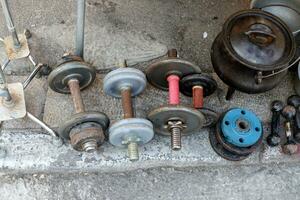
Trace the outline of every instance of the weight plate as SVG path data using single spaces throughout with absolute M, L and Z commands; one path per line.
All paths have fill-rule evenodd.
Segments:
M 137 69 L 131 68 L 120 68 L 111 72 L 106 75 L 103 81 L 103 87 L 106 94 L 119 98 L 121 97 L 121 92 L 123 88 L 130 88 L 132 97 L 136 96 L 142 92 L 145 88 L 147 83 L 146 77 L 143 72 Z
M 257 116 L 252 112 L 245 109 L 235 108 L 226 112 L 223 117 L 220 125 L 221 131 L 219 131 L 223 134 L 226 141 L 231 144 L 238 147 L 249 147 L 257 143 L 261 138 L 263 134 L 263 128 L 261 122 Z
M 152 64 L 147 68 L 146 73 L 147 78 L 150 84 L 154 85 L 153 86 L 166 91 L 168 90 L 168 84 L 167 77 L 170 75 L 177 75 L 180 77 L 187 76 L 185 75 L 196 73 L 201 73 L 201 72 L 200 68 L 196 65 L 190 62 L 177 58 L 169 58 Z
M 230 161 L 240 161 L 245 159 L 250 155 L 238 155 L 230 152 L 223 147 L 218 141 L 215 134 L 215 131 L 210 131 L 209 134 L 209 140 L 212 147 L 215 152 L 223 158 Z
M 68 120 L 61 125 L 58 131 L 59 135 L 63 138 L 67 140 L 69 140 L 70 139 L 69 134 L 71 130 L 75 127 L 84 123 L 88 123 L 93 122 L 98 124 L 101 125 L 104 133 L 107 128 L 108 128 L 109 124 L 109 119 L 106 114 L 100 112 L 91 111 L 87 112 L 84 112 L 75 114 Z
M 208 96 L 214 93 L 217 88 L 217 82 L 210 76 L 207 74 L 200 73 L 196 74 L 191 74 L 183 77 L 180 81 L 180 92 L 189 97 L 193 96 L 193 87 L 196 86 L 201 86 L 203 87 L 204 97 Z
M 88 64 L 84 62 L 76 61 L 68 61 L 70 62 L 65 62 L 61 64 L 51 72 L 48 78 L 48 82 L 51 89 L 56 92 L 61 93 L 67 94 L 71 92 L 70 91 L 68 85 L 68 81 L 72 79 L 76 79 L 79 80 L 80 89 L 82 90 L 84 89 L 93 83 L 94 79 L 95 79 L 96 73 L 95 69 L 93 68 Z
M 216 131 L 215 136 L 220 144 L 222 145 L 222 147 L 233 154 L 235 154 L 245 156 L 249 155 L 255 151 L 256 149 L 262 142 L 263 137 L 261 135 L 261 138 L 253 145 L 249 147 L 239 147 L 231 144 L 225 139 L 220 127 L 221 127 L 221 117 L 220 119 L 217 123 L 216 127 Z
M 140 118 L 130 118 L 128 119 L 124 119 L 117 122 L 112 125 L 109 129 L 109 142 L 113 145 L 121 147 L 127 147 L 127 143 L 123 143 L 130 140 L 138 143 L 139 144 L 143 144 L 147 143 L 153 138 L 154 134 L 153 126 L 151 122 L 148 120 Z
M 186 135 L 194 133 L 198 131 L 202 128 L 205 121 L 205 118 L 203 114 L 197 110 L 192 108 L 181 106 L 177 105 L 179 106 L 166 106 L 158 108 L 154 110 L 148 114 L 148 119 L 152 122 L 154 127 L 155 133 L 163 135 L 167 135 L 169 136 L 171 134 L 168 129 L 167 125 L 169 121 L 176 121 L 174 120 L 182 121 L 185 126 L 187 127 L 182 130 L 182 135 Z

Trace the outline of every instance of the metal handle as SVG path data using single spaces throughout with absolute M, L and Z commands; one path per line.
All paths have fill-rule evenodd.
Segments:
M 14 45 L 15 47 L 19 48 L 21 45 L 15 28 L 14 25 L 8 5 L 7 0 L 1 0 L 2 9 L 3 11 L 6 22 L 8 28 L 11 33 L 13 39 Z
M 86 1 L 84 0 L 77 0 L 77 16 L 76 33 L 76 51 L 75 55 L 80 57 L 83 58 L 84 54 L 84 37 L 85 19 L 85 5 Z
M 259 46 L 267 46 L 274 42 L 275 38 L 276 40 L 276 35 L 274 35 L 271 28 L 264 24 L 254 24 L 250 26 L 250 30 L 244 33 L 249 37 L 250 42 Z

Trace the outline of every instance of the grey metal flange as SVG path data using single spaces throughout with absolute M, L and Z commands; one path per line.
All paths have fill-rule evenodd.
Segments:
M 146 77 L 143 72 L 137 69 L 133 68 L 123 67 L 125 68 L 120 68 L 113 71 L 107 74 L 104 79 L 103 84 L 104 92 L 109 95 L 114 97 L 119 98 L 123 95 L 121 94 L 123 89 L 130 88 L 131 92 L 131 97 L 137 96 L 138 95 L 145 89 L 147 82 Z
M 69 61 L 61 64 L 53 70 L 50 74 L 48 78 L 48 82 L 51 89 L 56 92 L 61 93 L 67 94 L 70 93 L 70 89 L 68 85 L 68 82 L 73 79 L 74 79 L 78 80 L 79 84 L 80 90 L 82 90 L 86 88 L 92 84 L 96 76 L 96 72 L 95 69 L 88 64 L 82 61 Z
M 112 125 L 109 129 L 109 141 L 112 145 L 120 147 L 125 147 L 129 146 L 129 144 L 135 143 L 141 145 L 148 143 L 153 138 L 154 134 L 153 127 L 152 123 L 148 120 L 141 118 L 130 118 L 128 119 L 124 119 L 117 122 Z

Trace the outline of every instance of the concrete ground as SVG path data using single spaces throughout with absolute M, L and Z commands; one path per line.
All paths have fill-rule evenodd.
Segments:
M 193 135 L 183 138 L 183 149 L 179 152 L 170 151 L 170 139 L 156 135 L 154 140 L 140 148 L 140 161 L 132 163 L 126 158 L 126 150 L 116 148 L 106 142 L 97 153 L 89 154 L 76 152 L 68 145 L 62 145 L 58 143 L 36 124 L 26 118 L 3 123 L 0 136 L 0 199 L 147 199 L 270 199 L 297 198 L 299 183 L 299 155 L 291 156 L 283 155 L 278 147 L 271 149 L 264 144 L 249 158 L 241 162 L 229 162 L 218 156 L 211 148 L 208 139 L 208 132 L 213 129 L 204 129 Z M 248 0 L 139 0 L 87 0 L 87 13 L 85 59 L 93 64 L 99 73 L 93 85 L 82 93 L 87 110 L 103 111 L 110 117 L 112 124 L 122 117 L 120 100 L 111 98 L 103 93 L 102 81 L 105 74 L 116 67 L 120 60 L 126 59 L 129 65 L 143 70 L 154 60 L 164 55 L 168 48 L 177 48 L 180 56 L 198 64 L 203 71 L 213 73 L 210 58 L 210 48 L 215 36 L 219 33 L 226 18 L 236 11 L 250 7 Z M 62 54 L 74 50 L 73 42 L 75 1 L 11 0 L 10 3 L 18 31 L 28 28 L 32 33 L 32 37 L 29 41 L 32 53 L 39 62 L 47 63 L 54 68 Z M 213 74 L 218 82 L 218 91 L 205 100 L 205 106 L 222 112 L 232 107 L 244 107 L 256 112 L 265 125 L 265 136 L 269 133 L 270 112 L 269 105 L 272 100 L 279 99 L 284 101 L 289 95 L 293 94 L 293 75 L 289 74 L 278 87 L 263 94 L 249 95 L 238 92 L 230 103 L 224 100 L 226 86 Z M 27 103 L 27 110 L 46 122 L 55 129 L 74 112 L 70 96 L 56 93 L 49 89 L 46 77 L 35 79 L 25 92 Z M 145 117 L 149 111 L 166 103 L 167 94 L 148 85 L 145 92 L 134 100 L 135 114 L 140 117 Z M 9 82 L 23 82 L 31 69 L 28 61 L 14 61 L 6 70 Z M 0 25 L 0 36 L 8 35 L 2 19 Z M 190 104 L 192 99 L 181 96 L 183 104 Z M 5 52 L 0 49 L 0 61 L 5 59 Z

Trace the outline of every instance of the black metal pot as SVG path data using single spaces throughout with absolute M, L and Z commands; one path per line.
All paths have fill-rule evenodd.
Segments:
M 211 56 L 213 66 L 216 73 L 230 88 L 229 92 L 233 93 L 235 89 L 249 94 L 265 92 L 275 87 L 280 82 L 287 72 L 281 70 L 287 67 L 294 56 L 296 47 L 295 40 L 291 31 L 283 21 L 277 17 L 269 13 L 260 10 L 252 9 L 238 12 L 229 17 L 225 23 L 222 31 L 217 37 L 212 45 Z M 227 99 L 231 99 L 231 95 L 227 94 Z

